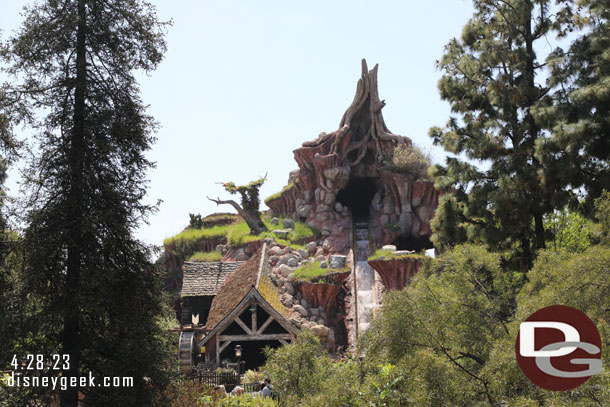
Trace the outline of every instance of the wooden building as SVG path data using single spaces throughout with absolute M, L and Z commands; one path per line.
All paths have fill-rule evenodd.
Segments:
M 233 273 L 229 275 L 213 300 L 206 324 L 206 334 L 198 344 L 205 353 L 206 362 L 219 366 L 223 360 L 235 363 L 235 346 L 240 345 L 245 369 L 253 369 L 263 364 L 265 359 L 263 351 L 265 347 L 277 347 L 292 341 L 299 330 L 289 322 L 286 316 L 287 311 L 281 302 L 277 287 L 270 279 L 271 268 L 266 243 L 254 255 Z

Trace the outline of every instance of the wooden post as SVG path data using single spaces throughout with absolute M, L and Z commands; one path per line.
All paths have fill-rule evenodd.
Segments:
M 215 342 L 216 346 L 215 353 L 216 351 L 216 367 L 219 367 L 220 365 L 220 351 L 219 336 L 220 335 L 216 334 Z
M 254 311 L 251 311 L 251 323 L 252 327 L 251 329 L 252 333 L 256 333 L 257 331 L 257 310 L 256 303 L 254 303 L 250 306 L 254 308 Z

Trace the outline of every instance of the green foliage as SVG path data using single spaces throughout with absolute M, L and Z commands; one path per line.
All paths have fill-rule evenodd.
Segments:
M 241 204 L 243 209 L 248 212 L 254 213 L 258 213 L 260 201 L 259 194 L 260 187 L 263 185 L 266 180 L 266 175 L 265 177 L 252 181 L 245 185 L 237 186 L 232 182 L 222 183 L 225 190 L 231 194 L 239 193 L 241 197 Z
M 414 253 L 410 254 L 396 254 L 391 250 L 384 250 L 380 248 L 375 251 L 367 260 L 388 259 L 386 260 L 405 258 L 414 258 L 425 260 L 427 257 L 424 255 Z
M 216 397 L 208 395 L 203 396 L 197 401 L 196 407 L 270 407 L 277 407 L 278 403 L 271 398 L 264 398 L 248 394 L 243 394 L 240 396 L 236 396 Z
M 592 222 L 579 213 L 570 211 L 566 208 L 545 216 L 544 227 L 547 232 L 547 247 L 557 250 L 563 248 L 571 252 L 580 252 L 585 250 L 591 245 L 594 234 Z
M 294 272 L 294 279 L 311 282 L 323 282 L 325 277 L 331 273 L 348 271 L 351 270 L 347 267 L 338 269 L 329 267 L 323 268 L 320 266 L 320 262 L 310 261 L 312 262 L 306 262 L 298 267 Z
M 563 34 L 570 32 L 570 36 L 575 37 L 567 49 L 556 48 L 547 60 L 550 73 L 548 82 L 561 90 L 554 94 L 557 103 L 551 107 L 540 106 L 535 112 L 536 120 L 549 131 L 549 137 L 537 144 L 537 154 L 545 164 L 546 169 L 542 175 L 546 183 L 557 183 L 567 188 L 574 189 L 582 188 L 586 191 L 584 207 L 589 215 L 591 213 L 593 200 L 599 197 L 604 189 L 610 190 L 610 168 L 607 163 L 610 158 L 610 140 L 607 133 L 610 128 L 610 55 L 607 51 L 610 47 L 610 17 L 608 13 L 609 5 L 607 0 L 583 0 L 576 2 L 566 2 L 567 7 L 572 7 L 565 15 L 567 22 Z M 577 32 L 580 36 L 574 36 L 573 31 Z
M 541 177 L 548 164 L 536 155 L 536 145 L 545 142 L 545 133 L 536 119 L 534 111 L 553 104 L 548 95 L 553 89 L 552 84 L 543 84 L 544 66 L 536 54 L 539 44 L 546 44 L 547 36 L 553 28 L 561 28 L 564 22 L 561 17 L 565 3 L 558 7 L 557 13 L 550 13 L 551 1 L 545 0 L 533 3 L 528 1 L 474 0 L 475 14 L 464 26 L 461 37 L 450 41 L 437 67 L 444 73 L 438 85 L 442 99 L 450 102 L 452 113 L 444 128 L 433 127 L 429 133 L 436 145 L 440 145 L 455 156 L 446 158 L 445 165 L 437 165 L 430 169 L 437 189 L 453 196 L 443 199 L 433 224 L 434 242 L 440 247 L 448 247 L 467 238 L 471 242 L 483 242 L 493 250 L 519 249 L 516 256 L 526 268 L 531 266 L 535 250 L 545 246 L 544 215 L 564 206 L 570 195 L 559 182 Z M 486 162 L 485 166 L 478 166 L 476 162 Z
M 223 255 L 219 252 L 215 251 L 213 252 L 196 252 L 191 256 L 188 259 L 188 261 L 193 262 L 217 262 L 221 260 Z
M 409 174 L 413 176 L 415 180 L 422 179 L 428 179 L 428 169 L 431 164 L 430 152 L 426 152 L 416 145 L 410 145 L 402 144 L 395 147 L 391 161 L 391 169 L 394 171 Z
M 19 345 L 33 354 L 70 354 L 70 369 L 60 372 L 66 378 L 91 372 L 95 376 L 130 376 L 135 379 L 133 388 L 72 387 L 60 393 L 61 405 L 76 405 L 79 391 L 83 393 L 89 406 L 163 405 L 168 401 L 160 394 L 168 385 L 173 370 L 168 332 L 160 327 L 160 320 L 165 316 L 168 299 L 162 293 L 161 276 L 151 261 L 152 251 L 134 237 L 134 231 L 156 208 L 143 202 L 147 186 L 146 171 L 154 165 L 146 158 L 153 141 L 156 121 L 146 113 L 146 104 L 140 99 L 135 70 L 152 71 L 159 65 L 166 49 L 164 38 L 166 25 L 157 19 L 154 7 L 144 1 L 92 0 L 69 0 L 60 4 L 53 0 L 44 0 L 25 8 L 23 25 L 5 45 L 10 65 L 5 70 L 16 78 L 14 92 L 31 114 L 37 149 L 29 159 L 27 182 L 32 193 L 23 244 L 27 266 L 21 282 L 27 295 L 21 299 L 28 313 L 25 322 L 28 331 Z M 43 395 L 32 394 L 28 405 L 52 405 Z
M 265 378 L 263 373 L 261 371 L 251 370 L 247 370 L 244 374 L 242 380 L 242 382 L 247 384 L 254 383 L 258 383 L 262 382 Z
M 599 198 L 594 201 L 595 209 L 595 216 L 599 223 L 598 227 L 600 236 L 604 243 L 610 243 L 610 192 L 605 190 L 604 190 Z
M 273 200 L 277 199 L 285 192 L 293 188 L 295 184 L 293 183 L 295 182 L 290 182 L 290 183 L 283 187 L 282 190 L 269 196 L 270 197 L 265 198 L 264 202 L 266 203 Z
M 271 224 L 270 218 L 264 218 L 263 221 L 268 231 L 262 233 L 258 235 L 252 235 L 249 227 L 245 221 L 224 225 L 217 225 L 209 228 L 195 229 L 187 229 L 175 236 L 164 240 L 164 245 L 167 250 L 171 250 L 178 256 L 183 259 L 187 259 L 197 251 L 197 243 L 202 240 L 209 239 L 219 239 L 224 240 L 233 247 L 241 246 L 250 242 L 257 241 L 268 237 L 274 239 L 277 243 L 295 248 L 302 248 L 302 242 L 315 234 L 314 230 L 302 222 L 295 221 L 295 228 L 288 234 L 286 239 L 280 239 L 271 232 L 276 226 Z M 279 219 L 281 224 L 283 219 Z
M 189 224 L 192 229 L 201 229 L 203 226 L 203 221 L 201 215 L 201 214 L 194 215 L 196 214 L 189 213 L 189 215 L 190 219 Z
M 332 362 L 321 348 L 319 339 L 310 332 L 306 331 L 298 335 L 295 342 L 276 349 L 267 349 L 267 362 L 262 368 L 266 376 L 270 377 L 274 386 L 273 391 L 286 405 L 293 405 L 298 400 L 310 395 L 320 392 L 324 382 L 328 375 Z

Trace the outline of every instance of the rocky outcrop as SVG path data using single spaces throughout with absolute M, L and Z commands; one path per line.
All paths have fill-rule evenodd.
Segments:
M 387 290 L 398 290 L 402 289 L 408 285 L 411 279 L 418 271 L 422 264 L 422 260 L 417 257 L 403 257 L 405 258 L 383 259 L 369 260 L 368 262 L 371 266 L 380 276 L 383 284 Z
M 380 245 L 393 242 L 400 236 L 411 236 L 419 239 L 429 237 L 431 233 L 429 223 L 437 204 L 438 196 L 431 182 L 415 180 L 413 175 L 391 171 L 389 164 L 395 148 L 400 145 L 411 145 L 410 139 L 391 133 L 385 125 L 381 111 L 385 104 L 379 97 L 377 87 L 377 65 L 370 72 L 363 60 L 362 73 L 354 100 L 343 116 L 338 130 L 331 133 L 321 133 L 316 140 L 305 142 L 293 152 L 299 168 L 289 174 L 288 186 L 278 197 L 269 200 L 265 203 L 278 215 L 300 218 L 321 231 L 326 231 L 330 246 L 329 252 L 345 253 L 351 246 L 349 230 L 358 205 L 357 199 L 364 199 L 365 215 L 373 231 L 373 237 L 376 244 Z M 346 191 L 360 189 L 364 192 L 346 196 Z

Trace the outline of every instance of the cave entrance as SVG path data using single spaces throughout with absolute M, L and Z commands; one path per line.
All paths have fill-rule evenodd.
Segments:
M 370 205 L 374 196 L 377 191 L 377 186 L 373 179 L 369 178 L 354 178 L 349 180 L 348 184 L 337 195 L 336 201 L 350 208 L 354 221 L 364 221 L 368 220 L 370 209 Z
M 397 246 L 397 250 L 410 250 L 418 252 L 425 250 L 434 248 L 433 243 L 426 237 L 421 238 L 417 238 L 412 236 L 400 236 L 393 244 Z

